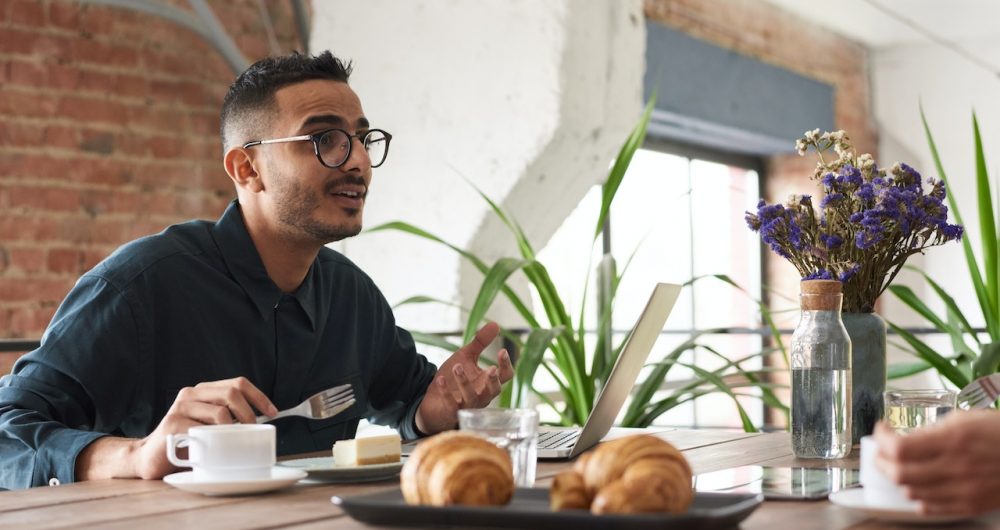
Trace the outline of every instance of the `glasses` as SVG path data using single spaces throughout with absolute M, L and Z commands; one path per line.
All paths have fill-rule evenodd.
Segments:
M 392 135 L 381 129 L 371 129 L 364 133 L 352 135 L 343 130 L 334 128 L 321 131 L 313 134 L 275 139 L 252 141 L 243 145 L 244 149 L 260 145 L 301 141 L 312 141 L 317 158 L 322 165 L 331 168 L 336 168 L 342 165 L 349 159 L 353 143 L 352 138 L 358 138 L 364 147 L 371 162 L 371 167 L 376 168 L 384 163 Z

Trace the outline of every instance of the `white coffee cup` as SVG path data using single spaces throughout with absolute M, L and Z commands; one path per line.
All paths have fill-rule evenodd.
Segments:
M 918 502 L 907 497 L 904 488 L 894 482 L 877 468 L 875 461 L 878 450 L 877 440 L 872 436 L 863 436 L 860 441 L 861 445 L 860 466 L 860 480 L 863 487 L 864 498 L 867 505 L 880 508 L 905 511 L 916 511 L 919 507 Z
M 204 481 L 265 479 L 270 477 L 271 469 L 276 461 L 276 431 L 273 425 L 265 424 L 255 425 L 237 424 L 200 426 L 190 428 L 187 434 L 168 434 L 166 442 L 166 450 L 169 461 L 177 467 L 192 467 L 194 480 Z M 188 448 L 188 459 L 180 459 L 176 453 L 177 448 L 185 443 Z

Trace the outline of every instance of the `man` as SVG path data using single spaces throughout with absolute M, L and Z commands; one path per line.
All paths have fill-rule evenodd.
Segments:
M 0 382 L 0 487 L 17 488 L 53 483 L 113 477 L 159 478 L 175 470 L 165 458 L 165 436 L 200 424 L 253 423 L 257 413 L 272 415 L 324 389 L 349 382 L 358 403 L 334 418 L 316 421 L 293 417 L 276 420 L 279 455 L 329 449 L 335 440 L 354 437 L 360 417 L 397 427 L 406 439 L 454 428 L 459 408 L 485 406 L 513 374 L 508 354 L 500 352 L 498 366 L 483 370 L 476 364 L 481 351 L 499 333 L 495 323 L 482 328 L 475 339 L 437 369 L 416 352 L 410 333 L 396 326 L 391 309 L 371 280 L 358 267 L 324 245 L 359 233 L 373 169 L 383 163 L 392 136 L 369 126 L 358 97 L 347 84 L 351 68 L 327 52 L 315 57 L 294 55 L 259 61 L 238 77 L 227 94 L 221 111 L 225 169 L 236 186 L 237 198 L 216 223 L 197 221 L 173 226 L 158 234 L 125 245 L 80 279 L 54 316 L 37 350 L 25 355 Z

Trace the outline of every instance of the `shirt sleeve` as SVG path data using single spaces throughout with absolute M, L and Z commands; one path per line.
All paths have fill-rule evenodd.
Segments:
M 19 359 L 10 374 L 0 379 L 0 487 L 14 489 L 48 484 L 53 478 L 65 484 L 74 481 L 76 459 L 81 450 L 98 438 L 116 430 L 126 416 L 136 385 L 138 343 L 135 320 L 129 304 L 121 292 L 101 277 L 90 274 L 82 277 L 63 302 L 42 338 L 40 347 Z
M 403 439 L 414 439 L 424 436 L 416 429 L 415 416 L 425 394 L 437 371 L 436 366 L 416 351 L 414 340 L 409 332 L 395 325 L 395 321 L 391 308 L 380 294 L 376 304 L 381 330 L 377 331 L 380 357 L 377 364 L 378 368 L 372 380 L 369 396 L 371 408 L 369 420 L 373 423 L 392 426 L 397 429 Z

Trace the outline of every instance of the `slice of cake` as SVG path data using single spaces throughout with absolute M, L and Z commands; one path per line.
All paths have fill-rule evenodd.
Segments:
M 397 433 L 392 434 L 338 441 L 333 445 L 334 466 L 339 467 L 350 467 L 375 464 L 395 463 L 401 461 L 401 438 Z

